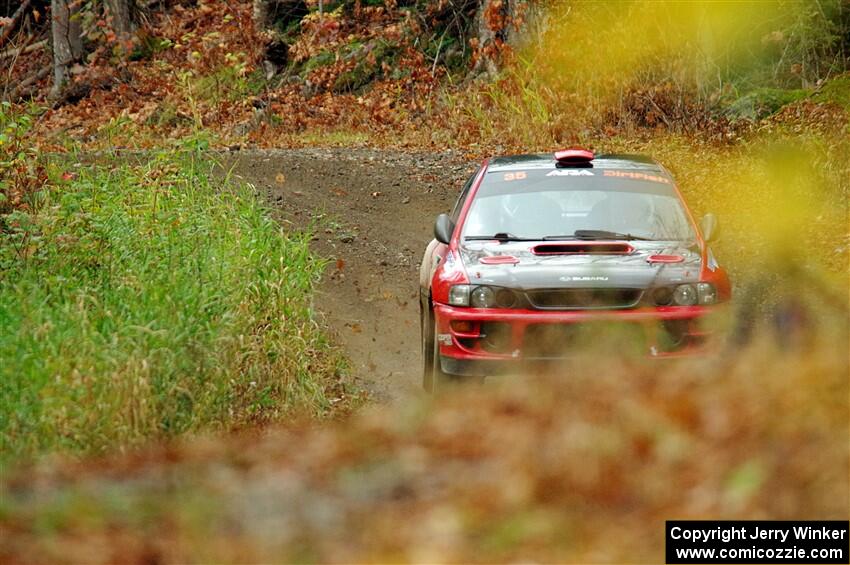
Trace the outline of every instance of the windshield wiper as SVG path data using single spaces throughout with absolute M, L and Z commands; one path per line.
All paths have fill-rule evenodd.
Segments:
M 652 241 L 652 239 L 633 235 L 626 233 L 621 233 L 605 230 L 577 230 L 571 235 L 555 235 L 543 237 L 543 240 L 592 240 L 607 239 L 630 240 L 635 240 Z
M 470 241 L 486 241 L 495 240 L 501 242 L 528 241 L 539 241 L 541 238 L 531 238 L 519 237 L 506 232 L 499 232 L 492 235 L 481 235 L 465 236 L 463 240 Z

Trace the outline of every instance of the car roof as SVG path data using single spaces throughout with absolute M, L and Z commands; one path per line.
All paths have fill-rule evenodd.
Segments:
M 649 171 L 669 177 L 667 170 L 657 162 L 648 156 L 633 154 L 601 154 L 595 156 L 588 166 L 595 169 L 612 169 Z M 553 154 L 545 153 L 543 154 L 532 154 L 494 157 L 489 162 L 488 171 L 502 171 L 557 168 L 557 162 Z

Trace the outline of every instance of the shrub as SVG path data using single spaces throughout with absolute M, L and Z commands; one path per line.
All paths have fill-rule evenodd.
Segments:
M 28 112 L 16 111 L 10 103 L 3 101 L 0 105 L 0 233 L 11 230 L 10 223 L 15 224 L 15 219 L 8 216 L 13 212 L 30 210 L 34 203 L 34 197 L 46 180 L 45 169 L 33 148 L 26 142 L 28 133 L 32 126 L 35 110 Z

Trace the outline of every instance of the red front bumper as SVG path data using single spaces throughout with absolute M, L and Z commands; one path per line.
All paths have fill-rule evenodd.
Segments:
M 627 329 L 632 343 L 648 357 L 663 358 L 693 355 L 704 352 L 710 328 L 705 322 L 717 310 L 718 306 L 680 306 L 650 307 L 622 310 L 579 310 L 553 311 L 506 309 L 483 309 L 456 307 L 436 303 L 434 310 L 440 354 L 448 368 L 446 372 L 477 373 L 463 370 L 465 364 L 496 362 L 548 360 L 568 358 L 580 352 L 582 342 L 572 339 L 578 329 L 593 328 L 597 337 L 615 327 Z

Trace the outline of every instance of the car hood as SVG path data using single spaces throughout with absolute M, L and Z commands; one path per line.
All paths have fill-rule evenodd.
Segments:
M 697 244 L 690 242 L 658 242 L 654 241 L 604 242 L 502 242 L 486 242 L 469 242 L 462 245 L 459 252 L 471 284 L 484 284 L 521 289 L 544 288 L 643 288 L 698 281 L 700 272 L 701 258 Z M 622 251 L 608 253 L 604 250 L 591 253 L 539 254 L 541 245 L 557 245 L 562 243 L 566 245 L 586 243 L 624 247 Z M 650 256 L 674 256 L 677 262 L 660 263 L 651 261 Z

